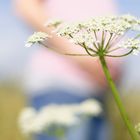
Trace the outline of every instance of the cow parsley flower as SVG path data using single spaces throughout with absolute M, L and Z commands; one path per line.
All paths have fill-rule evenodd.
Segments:
M 61 27 L 63 28 L 58 28 L 58 30 L 56 30 L 57 34 L 57 35 L 61 36 L 65 36 L 70 37 L 75 34 L 79 32 L 80 32 L 79 25 L 76 23 L 72 23 L 74 24 L 65 24 Z
M 139 46 L 139 42 L 138 37 L 133 39 L 129 39 L 125 41 L 121 41 L 123 37 L 128 31 L 132 31 L 135 30 L 139 31 L 140 25 L 140 19 L 130 15 L 124 15 L 122 16 L 109 16 L 92 18 L 92 19 L 86 21 L 73 23 L 72 24 L 66 23 L 62 24 L 61 23 L 60 20 L 51 20 L 46 23 L 45 26 L 52 26 L 56 27 L 54 31 L 53 32 L 57 34 L 59 36 L 67 38 L 71 42 L 77 45 L 79 45 L 85 49 L 86 53 L 85 55 L 96 56 L 100 56 L 102 55 L 108 57 L 118 57 L 125 56 L 131 53 L 136 54 L 140 51 Z M 26 47 L 29 47 L 34 44 L 43 42 L 44 40 L 50 37 L 47 33 L 40 32 L 36 32 L 27 40 Z M 111 53 L 120 49 L 122 49 L 120 48 L 127 49 L 128 52 L 125 54 L 112 55 Z M 61 26 L 57 26 L 60 25 L 61 24 Z
M 131 53 L 136 54 L 140 51 L 139 46 L 139 40 L 134 38 L 135 39 L 127 39 L 129 40 L 123 42 L 117 40 L 121 40 L 123 37 L 127 32 L 137 28 L 140 26 L 140 20 L 135 17 L 128 15 L 125 15 L 121 16 L 116 16 L 100 17 L 94 18 L 84 22 L 69 24 L 58 29 L 57 33 L 58 35 L 66 38 L 77 45 L 79 45 L 85 49 L 88 55 L 95 56 L 99 56 L 101 55 L 111 57 L 117 57 L 109 54 L 112 53 L 112 52 L 122 48 L 125 49 L 127 47 L 128 51 L 126 55 Z M 125 56 L 125 54 L 120 54 L 122 55 L 118 55 L 118 57 Z M 117 48 L 115 47 L 118 46 Z
M 46 106 L 37 111 L 33 108 L 25 108 L 21 113 L 19 119 L 19 124 L 21 129 L 24 134 L 29 134 L 36 133 L 49 132 L 49 131 L 52 127 L 54 130 L 59 128 L 66 129 L 79 124 L 82 120 L 83 117 L 88 116 L 86 117 L 93 116 L 97 116 L 101 114 L 102 110 L 102 108 L 99 102 L 95 100 L 88 100 L 81 103 L 82 104 L 78 104 L 64 105 L 66 104 L 60 105 L 52 104 L 48 106 Z
M 99 104 L 96 100 L 92 101 L 94 100 L 88 100 L 82 103 L 81 104 L 81 105 L 79 109 L 80 114 L 85 114 L 87 116 L 98 116 L 102 111 L 101 105 L 100 107 Z
M 46 27 L 55 26 L 53 27 L 57 27 L 63 22 L 61 20 L 57 19 L 50 19 L 52 20 L 48 20 L 44 25 Z
M 25 45 L 25 47 L 30 47 L 34 44 L 37 43 L 39 43 L 50 37 L 47 33 L 41 32 L 35 32 L 34 34 L 29 37 Z
M 137 55 L 140 50 L 140 41 L 139 39 L 140 35 L 139 31 L 140 27 L 140 20 L 135 17 L 128 15 L 121 16 L 113 16 L 93 18 L 87 21 L 69 24 L 63 24 L 55 29 L 53 33 L 55 33 L 59 36 L 63 37 L 69 40 L 73 43 L 78 45 L 74 47 L 81 47 L 85 50 L 85 54 L 68 54 L 66 55 L 85 56 L 99 57 L 104 73 L 107 79 L 109 85 L 112 91 L 112 94 L 117 104 L 119 110 L 121 114 L 123 120 L 133 140 L 137 140 L 139 139 L 132 124 L 127 115 L 124 108 L 120 98 L 116 87 L 108 68 L 105 57 L 123 57 L 128 55 L 133 54 Z M 39 133 L 44 131 L 48 131 L 49 129 L 53 127 L 53 130 L 60 128 L 65 129 L 79 123 L 82 118 L 86 116 L 95 116 L 100 113 L 101 109 L 95 102 L 93 104 L 95 108 L 92 107 L 92 102 L 88 101 L 90 102 L 83 103 L 79 105 L 65 106 L 60 106 L 52 105 L 42 109 L 34 115 L 28 115 L 28 113 L 32 113 L 27 111 L 27 115 L 25 117 L 21 117 L 20 125 L 24 132 L 29 133 Z M 26 46 L 29 47 L 36 43 L 40 43 L 45 46 L 43 41 L 51 37 L 45 33 L 39 32 L 34 34 L 28 40 Z M 137 31 L 135 36 L 128 39 L 125 37 L 129 31 Z M 54 23 L 50 23 L 46 26 L 55 25 Z M 123 51 L 119 51 L 117 50 L 123 49 Z M 138 125 L 138 133 L 140 127 Z M 114 52 L 118 51 L 118 53 Z
M 122 43 L 119 44 L 119 47 L 131 49 L 134 50 L 131 52 L 135 55 L 137 55 L 139 53 L 140 49 L 140 40 L 132 38 L 131 38 L 127 40 L 122 42 Z
M 140 24 L 140 20 L 135 17 L 128 14 L 126 15 L 121 16 L 122 19 L 130 23 L 131 24 Z
M 25 134 L 33 130 L 32 129 L 33 127 L 32 126 L 34 118 L 35 119 L 37 111 L 36 113 L 36 110 L 33 108 L 29 107 L 22 110 L 24 111 L 21 112 L 19 121 L 20 127 L 23 133 Z

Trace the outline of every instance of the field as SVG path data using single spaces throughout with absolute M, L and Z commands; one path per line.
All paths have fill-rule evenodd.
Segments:
M 21 134 L 18 128 L 18 116 L 21 109 L 24 105 L 24 96 L 22 94 L 21 90 L 15 86 L 9 85 L 1 85 L 0 88 L 0 140 L 25 140 L 25 139 Z
M 6 84 L 2 84 L 0 87 L 0 140 L 27 140 L 27 138 L 22 135 L 19 130 L 18 125 L 18 117 L 20 110 L 24 107 L 25 103 L 25 98 L 22 93 L 22 90 L 16 86 Z M 114 129 L 114 140 L 130 140 L 130 138 L 124 125 L 123 124 L 119 114 L 115 105 L 112 98 L 110 96 L 107 101 L 108 112 L 109 118 L 113 125 Z M 140 122 L 140 96 L 139 92 L 130 91 L 130 93 L 123 97 L 123 100 L 128 113 L 134 124 L 135 124 L 138 122 Z

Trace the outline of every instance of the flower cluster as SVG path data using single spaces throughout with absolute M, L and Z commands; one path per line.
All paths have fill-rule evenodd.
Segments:
M 133 49 L 133 54 L 137 55 L 139 53 L 140 49 L 140 40 L 132 38 L 127 39 L 129 40 L 124 41 L 119 44 L 119 47 L 131 49 Z
M 131 24 L 137 24 L 135 25 L 140 24 L 140 20 L 135 17 L 128 14 L 126 15 L 121 16 L 122 19 L 130 23 Z
M 33 108 L 25 108 L 20 115 L 19 122 L 19 124 L 23 133 L 27 134 L 34 133 L 48 132 L 51 128 L 55 129 L 59 128 L 63 128 L 65 129 L 70 127 L 74 125 L 78 125 L 83 118 L 90 116 L 99 116 L 97 115 L 101 114 L 102 110 L 100 103 L 95 100 L 89 100 L 85 101 L 80 104 L 62 105 L 51 104 L 51 105 L 44 107 L 38 111 L 37 111 Z
M 52 19 L 50 20 L 49 20 L 43 25 L 46 27 L 55 26 L 53 27 L 58 27 L 62 22 L 62 21 L 58 19 L 53 19 L 55 20 Z
M 71 40 L 76 44 L 77 44 L 87 49 L 86 50 L 86 51 L 90 50 L 89 55 L 92 47 L 93 54 L 97 54 L 102 51 L 103 55 L 110 56 L 108 55 L 107 55 L 114 46 L 112 44 L 119 39 L 130 30 L 133 30 L 135 27 L 140 25 L 140 20 L 135 17 L 129 15 L 125 15 L 123 16 L 118 16 L 104 17 L 100 17 L 89 20 L 89 21 L 77 23 L 60 28 L 59 29 L 57 34 L 61 36 L 65 37 Z M 139 43 L 138 39 L 131 39 L 131 44 L 129 39 L 127 42 L 126 40 L 125 44 L 126 45 L 125 48 L 133 49 L 134 54 L 135 54 L 140 51 L 139 46 L 140 43 Z M 124 46 L 122 45 L 119 45 L 119 43 L 123 44 L 120 42 L 117 44 L 117 48 L 120 48 L 120 46 Z M 118 49 L 114 49 L 112 50 L 116 50 Z
M 67 35 L 75 33 L 84 29 L 84 30 L 92 32 L 95 31 L 106 31 L 110 33 L 114 33 L 115 34 L 120 35 L 124 34 L 127 30 L 132 28 L 133 26 L 138 25 L 140 24 L 140 20 L 139 20 L 136 18 L 132 16 L 128 15 L 124 15 L 122 16 L 116 16 L 100 17 L 94 18 L 89 20 L 85 22 L 76 23 L 71 25 L 68 25 L 64 27 L 61 30 L 60 28 L 59 34 L 63 36 L 63 35 Z
M 28 47 L 29 47 L 36 43 L 39 43 L 50 37 L 47 33 L 41 32 L 35 32 L 34 34 L 29 37 L 25 46 Z
M 79 45 L 85 49 L 87 55 L 96 56 L 108 56 L 112 57 L 114 56 L 109 54 L 121 48 L 125 49 L 126 47 L 128 52 L 125 54 L 118 55 L 118 57 L 121 56 L 125 56 L 131 53 L 136 54 L 140 51 L 138 36 L 137 38 L 135 37 L 123 42 L 121 41 L 124 35 L 129 31 L 139 30 L 140 24 L 140 20 L 135 17 L 128 15 L 125 15 L 121 16 L 117 16 L 99 17 L 88 20 L 83 22 L 79 22 L 70 24 L 62 24 L 57 28 L 55 29 L 55 33 L 59 36 L 65 37 L 75 44 Z M 47 38 L 49 36 L 45 33 L 38 32 L 40 33 L 37 33 L 31 37 L 29 39 L 26 46 L 30 46 L 35 43 L 42 41 Z M 50 24 L 47 24 L 47 26 L 51 24 L 52 25 L 56 25 L 61 23 L 56 20 L 57 21 L 50 22 Z

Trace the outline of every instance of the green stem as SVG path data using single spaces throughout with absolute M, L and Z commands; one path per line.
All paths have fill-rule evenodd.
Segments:
M 120 98 L 119 93 L 115 85 L 111 76 L 106 62 L 104 56 L 100 56 L 100 61 L 104 72 L 107 80 L 112 92 L 112 94 L 114 98 L 118 108 L 120 112 L 122 118 L 124 122 L 124 123 L 126 126 L 128 130 L 130 135 L 131 135 L 132 140 L 138 140 L 139 138 L 137 133 L 130 120 L 128 117 L 128 116 L 125 110 L 122 102 Z
M 124 54 L 118 55 L 109 55 L 105 54 L 105 56 L 110 57 L 123 57 L 128 55 L 132 53 L 134 49 L 132 48 L 130 51 Z

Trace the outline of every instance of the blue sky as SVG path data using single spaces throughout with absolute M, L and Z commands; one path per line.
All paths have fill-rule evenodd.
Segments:
M 126 14 L 124 13 L 129 13 L 136 16 L 140 16 L 140 1 L 138 0 L 116 0 L 116 2 L 117 2 L 119 7 L 118 7 L 121 14 L 123 13 Z

